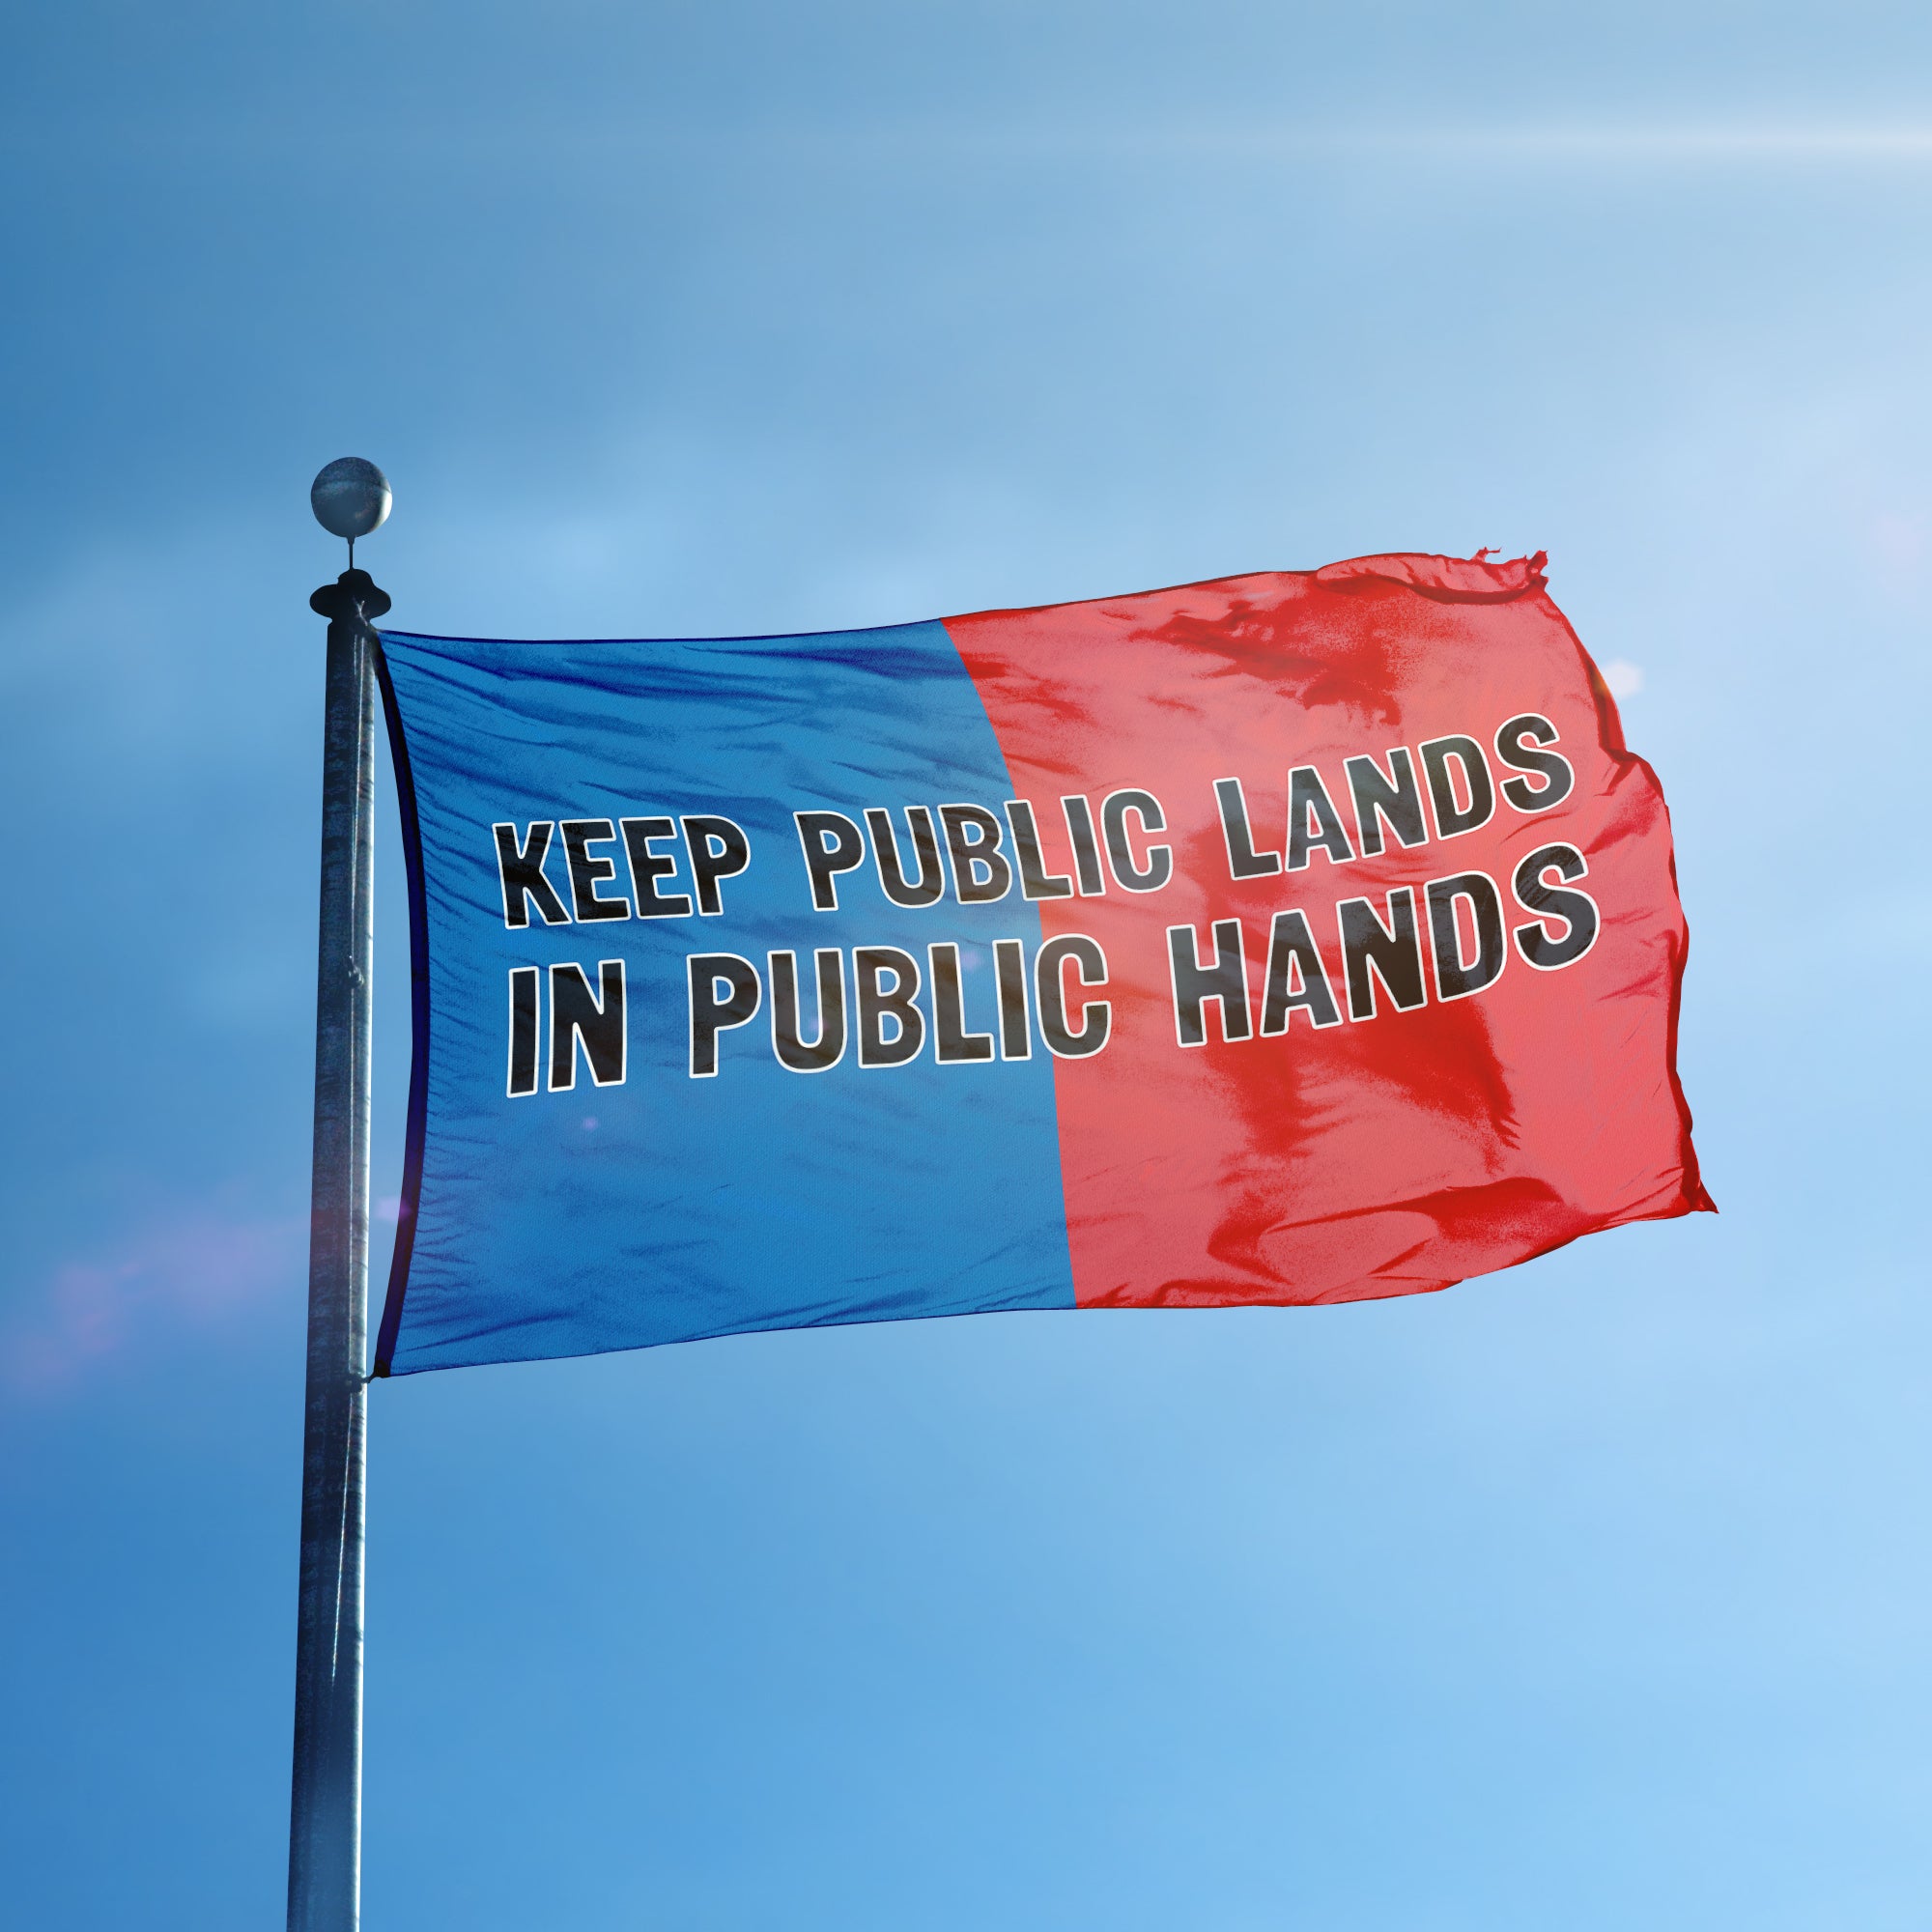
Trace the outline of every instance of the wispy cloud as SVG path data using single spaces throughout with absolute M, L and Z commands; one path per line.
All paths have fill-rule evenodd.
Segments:
M 1047 146 L 1058 152 L 1118 149 L 1286 162 L 1443 160 L 1503 165 L 1662 166 L 1923 166 L 1932 163 L 1932 123 L 1723 121 L 1587 121 L 1499 123 L 1387 122 L 1261 124 L 1236 118 L 1208 124 L 1176 122 L 1134 128 L 1070 125 L 1052 129 L 924 131 L 930 146 Z M 921 140 L 917 129 L 894 137 L 909 145 Z M 868 136 L 859 129 L 844 138 L 862 141 Z
M 0 1327 L 0 1381 L 18 1390 L 58 1391 L 161 1329 L 208 1328 L 287 1287 L 300 1257 L 306 1216 L 237 1218 L 205 1208 L 153 1221 L 120 1241 L 69 1260 L 28 1292 Z
M 1356 138 L 1376 146 L 1511 157 L 1622 161 L 1932 162 L 1932 124 L 1880 125 L 1849 124 L 1580 124 L 1367 131 Z
M 1275 119 L 1236 112 L 1205 119 L 1183 107 L 1170 113 L 1129 117 L 1072 110 L 1052 116 L 946 113 L 824 119 L 776 115 L 746 123 L 712 119 L 701 125 L 589 114 L 563 121 L 540 112 L 501 116 L 487 128 L 426 116 L 381 127 L 384 151 L 393 162 L 546 173 L 659 157 L 699 160 L 782 157 L 833 165 L 889 155 L 943 160 L 1133 156 L 1320 162 L 1438 158 L 1507 164 L 1917 166 L 1932 163 L 1932 122 L 1634 119 L 1436 123 L 1422 119 Z M 85 152 L 107 142 L 150 156 L 229 163 L 242 157 L 312 158 L 309 130 L 271 116 L 240 114 L 214 122 L 121 115 L 96 123 L 68 112 L 55 121 L 17 120 L 0 131 L 0 159 L 35 158 L 69 145 Z

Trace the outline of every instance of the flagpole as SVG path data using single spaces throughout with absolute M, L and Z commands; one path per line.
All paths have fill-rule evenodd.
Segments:
M 353 561 L 354 539 L 375 528 L 388 513 L 389 488 L 374 466 L 346 458 L 318 475 L 311 501 L 324 526 L 350 540 L 352 567 L 309 601 L 327 619 L 309 1298 L 288 1909 L 288 1932 L 356 1932 L 359 1919 L 361 1745 L 371 1029 L 375 638 L 371 623 L 389 609 L 389 598 Z

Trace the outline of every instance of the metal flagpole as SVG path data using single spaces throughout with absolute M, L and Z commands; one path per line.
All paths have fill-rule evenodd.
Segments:
M 323 526 L 350 541 L 351 569 L 313 594 L 310 607 L 327 619 L 309 1303 L 288 1917 L 289 1932 L 356 1932 L 359 1918 L 361 1731 L 371 1023 L 375 638 L 371 623 L 389 610 L 389 598 L 353 562 L 355 538 L 375 529 L 388 514 L 390 491 L 379 469 L 358 459 L 343 459 L 319 473 L 310 497 Z

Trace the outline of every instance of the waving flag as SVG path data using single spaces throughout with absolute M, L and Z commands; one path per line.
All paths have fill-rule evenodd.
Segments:
M 415 1045 L 403 1215 L 378 1353 L 379 1374 L 592 1352 L 752 1330 L 1002 1310 L 1330 1302 L 1436 1289 L 1615 1224 L 1706 1208 L 1673 1057 L 1685 942 L 1663 798 L 1532 558 L 1506 564 L 1393 554 L 1085 603 L 851 633 L 727 639 L 518 642 L 384 634 L 384 689 L 411 864 Z

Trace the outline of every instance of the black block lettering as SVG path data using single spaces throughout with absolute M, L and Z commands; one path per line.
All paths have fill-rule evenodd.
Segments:
M 1427 1002 L 1412 887 L 1400 887 L 1388 893 L 1389 923 L 1385 927 L 1370 899 L 1355 898 L 1343 901 L 1337 907 L 1350 1019 L 1358 1021 L 1373 1018 L 1377 1012 L 1376 981 L 1378 978 L 1393 999 L 1398 1010 L 1411 1010 Z
M 836 1065 L 843 1055 L 846 1033 L 842 954 L 837 948 L 814 951 L 817 1010 L 816 1037 L 809 1043 L 802 1038 L 799 1007 L 796 952 L 777 950 L 767 954 L 771 1004 L 770 1023 L 775 1055 L 785 1068 L 800 1073 L 823 1072 Z
M 1090 804 L 1084 795 L 1068 795 L 1061 800 L 1074 855 L 1078 890 L 1081 895 L 1099 895 L 1105 893 L 1105 885 Z
M 1492 816 L 1495 803 L 1492 781 L 1483 750 L 1472 738 L 1458 734 L 1425 742 L 1420 748 L 1439 838 L 1447 838 L 1480 829 Z M 1468 804 L 1458 804 L 1459 780 L 1449 767 L 1452 758 L 1461 769 L 1460 788 L 1468 791 Z
M 1244 934 L 1240 922 L 1231 919 L 1213 922 L 1214 957 L 1210 966 L 1201 964 L 1197 935 L 1191 925 L 1176 924 L 1167 929 L 1177 1037 L 1181 1047 L 1199 1047 L 1207 1042 L 1204 1007 L 1211 1000 L 1218 1006 L 1223 1041 L 1248 1040 L 1252 1030 L 1246 976 Z
M 1537 774 L 1544 782 L 1533 786 L 1525 777 L 1508 778 L 1499 787 L 1504 798 L 1514 809 L 1525 812 L 1544 811 L 1562 802 L 1574 788 L 1575 775 L 1571 764 L 1562 755 L 1534 749 L 1524 739 L 1545 745 L 1559 742 L 1557 729 L 1548 719 L 1536 714 L 1522 714 L 1507 722 L 1496 733 L 1495 747 L 1499 760 L 1516 771 Z
M 1143 834 L 1164 830 L 1164 813 L 1157 800 L 1146 790 L 1127 788 L 1111 793 L 1102 804 L 1102 823 L 1107 854 L 1115 881 L 1125 891 L 1148 894 L 1161 889 L 1172 878 L 1172 848 L 1164 843 L 1148 846 L 1145 866 L 1136 864 L 1126 826 L 1126 813 L 1133 812 L 1141 821 Z
M 676 873 L 675 858 L 652 850 L 653 841 L 673 838 L 675 829 L 669 816 L 630 817 L 619 820 L 629 861 L 637 917 L 689 917 L 693 911 L 692 899 L 683 895 L 658 893 L 655 881 Z
M 1601 926 L 1598 904 L 1587 894 L 1549 886 L 1543 875 L 1553 869 L 1566 882 L 1586 877 L 1588 868 L 1582 854 L 1573 845 L 1553 842 L 1530 854 L 1516 870 L 1512 892 L 1523 909 L 1537 916 L 1537 922 L 1515 928 L 1516 945 L 1528 964 L 1540 970 L 1554 970 L 1578 960 L 1592 949 Z M 1559 938 L 1550 932 L 1551 920 L 1566 922 L 1567 930 Z
M 1350 756 L 1344 765 L 1350 783 L 1362 855 L 1378 856 L 1384 849 L 1383 821 L 1406 848 L 1424 844 L 1429 835 L 1412 758 L 1406 748 L 1396 747 L 1389 753 L 1386 774 L 1371 755 Z
M 1276 913 L 1271 926 L 1261 1033 L 1264 1037 L 1286 1033 L 1295 1009 L 1304 1009 L 1317 1029 L 1340 1024 L 1342 1018 L 1318 948 L 1304 914 L 1296 908 Z
M 753 963 L 733 953 L 700 953 L 687 956 L 690 1026 L 690 1075 L 694 1078 L 715 1077 L 719 1069 L 719 1033 L 748 1024 L 756 1014 L 761 1001 L 761 983 Z
M 853 954 L 858 1021 L 859 1062 L 862 1068 L 888 1067 L 907 1064 L 917 1057 L 924 1041 L 925 1018 L 915 1003 L 922 982 L 918 963 L 911 954 L 893 947 L 856 948 Z M 895 1031 L 887 1035 L 884 1022 L 892 1020 Z M 885 975 L 893 976 L 890 988 L 884 983 Z
M 751 863 L 749 839 L 743 830 L 730 819 L 715 815 L 685 816 L 681 821 L 700 916 L 718 916 L 723 910 L 718 881 L 743 872 Z
M 1073 895 L 1072 879 L 1065 875 L 1047 874 L 1044 867 L 1033 806 L 1025 800 L 1008 801 L 1005 808 L 1019 866 L 1022 896 L 1029 901 Z
M 1058 1057 L 1088 1057 L 1100 1051 L 1107 1042 L 1111 1025 L 1111 1003 L 1103 1000 L 1079 1001 L 1081 1025 L 1079 1032 L 1071 1031 L 1063 969 L 1070 962 L 1074 966 L 1077 982 L 1082 989 L 1106 984 L 1107 969 L 1104 953 L 1096 941 L 1082 935 L 1061 935 L 1045 942 L 1037 954 L 1035 966 L 1036 1009 L 1042 1037 L 1050 1052 Z
M 945 889 L 945 879 L 931 810 L 921 805 L 904 808 L 918 867 L 918 879 L 909 882 L 905 874 L 890 811 L 878 808 L 867 809 L 865 815 L 882 889 L 891 903 L 909 908 L 923 908 L 937 902 Z
M 993 945 L 999 999 L 1001 1058 L 1005 1060 L 1025 1060 L 1031 1058 L 1031 1033 L 1028 1009 L 1027 980 L 1023 942 L 1017 939 L 999 939 Z
M 1257 851 L 1253 842 L 1252 828 L 1241 783 L 1238 778 L 1218 779 L 1214 784 L 1229 859 L 1231 876 L 1236 880 L 1277 874 L 1282 868 L 1282 854 L 1270 850 Z
M 509 1043 L 506 1095 L 519 1096 L 536 1094 L 539 1087 L 540 993 L 541 976 L 538 967 L 511 968 L 509 975 Z
M 570 915 L 541 868 L 554 832 L 554 821 L 531 822 L 521 845 L 513 823 L 497 823 L 493 826 L 505 925 L 516 929 L 529 924 L 529 901 L 534 901 L 540 918 L 547 924 L 571 923 Z
M 1485 872 L 1471 871 L 1429 883 L 1426 892 L 1437 999 L 1448 1001 L 1475 994 L 1494 982 L 1503 971 L 1508 956 L 1500 895 L 1493 881 Z M 1475 960 L 1464 961 L 1457 901 L 1463 899 L 1470 904 L 1476 943 Z
M 594 1000 L 582 965 L 554 964 L 550 969 L 551 1016 L 549 1088 L 553 1092 L 572 1090 L 576 1077 L 577 1043 L 581 1040 L 594 1084 L 600 1087 L 624 1083 L 627 1035 L 624 963 L 620 960 L 599 961 L 600 993 Z
M 1296 766 L 1291 774 L 1288 811 L 1289 842 L 1286 866 L 1290 872 L 1307 867 L 1312 848 L 1322 848 L 1332 863 L 1346 863 L 1355 857 L 1337 811 L 1315 766 Z
M 941 805 L 939 812 L 952 867 L 955 895 L 960 903 L 989 903 L 1004 897 L 1011 888 L 1012 876 L 1009 863 L 1001 853 L 1002 828 L 1000 819 L 990 810 L 976 805 Z
M 832 912 L 838 909 L 837 874 L 854 869 L 864 862 L 867 844 L 858 825 L 843 814 L 833 810 L 796 811 L 794 816 L 810 878 L 813 909 Z
M 936 1061 L 943 1065 L 991 1061 L 994 1056 L 994 1037 L 990 1033 L 977 1034 L 966 1031 L 959 948 L 955 943 L 935 943 L 928 947 Z
M 616 876 L 615 859 L 589 853 L 589 844 L 615 840 L 616 830 L 609 819 L 586 819 L 562 822 L 561 826 L 575 915 L 579 922 L 629 918 L 630 902 L 621 896 L 606 900 L 597 895 L 597 886 Z

